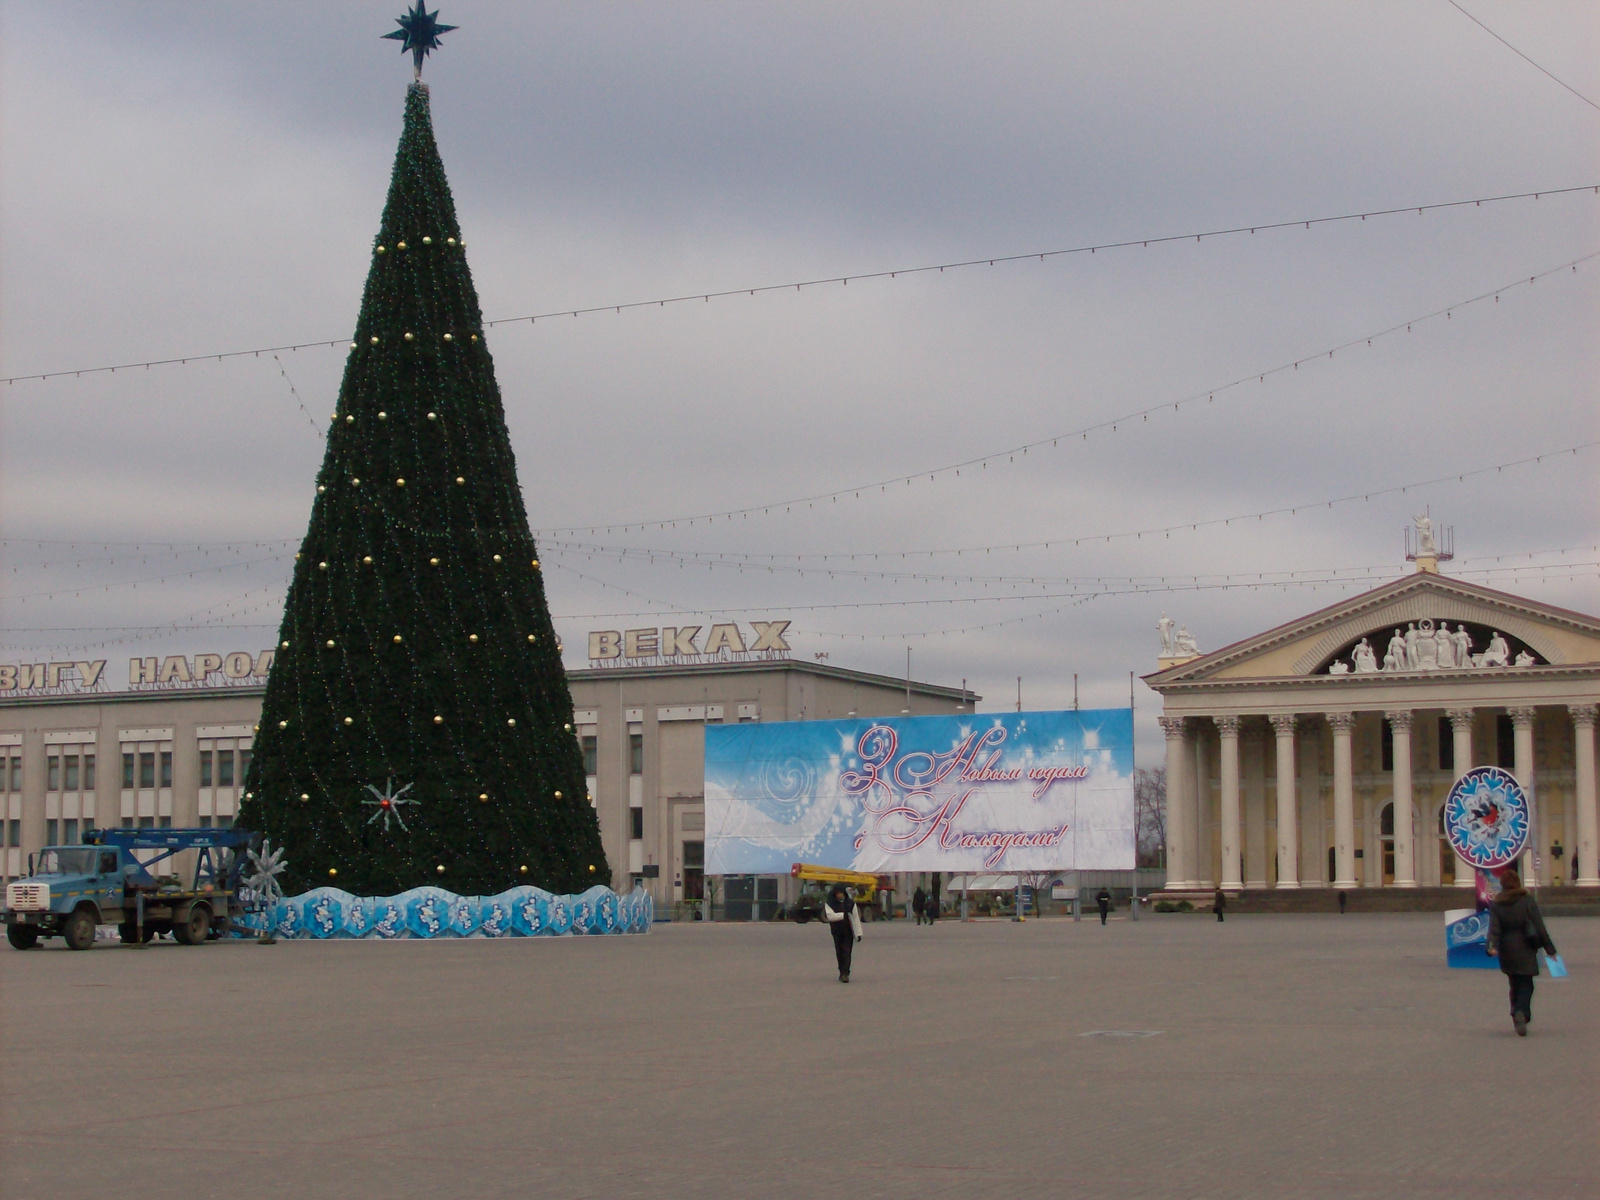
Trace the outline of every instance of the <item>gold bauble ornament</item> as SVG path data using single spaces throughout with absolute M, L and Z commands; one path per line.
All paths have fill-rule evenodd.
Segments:
M 347 717 L 343 719 L 343 723 L 347 726 L 353 725 L 353 718 Z
M 393 636 L 393 642 L 396 644 L 401 644 L 403 639 L 401 635 L 397 634 Z
M 422 240 L 424 245 L 431 245 L 432 241 L 431 236 L 424 236 Z
M 515 718 L 510 718 L 507 722 L 508 727 L 516 727 L 516 722 Z
M 414 340 L 414 335 L 409 331 L 404 334 L 404 340 L 409 341 L 407 342 Z
M 405 487 L 405 479 L 402 477 L 396 479 L 396 486 L 401 487 Z
M 397 249 L 402 251 L 407 249 L 407 244 L 404 240 L 397 242 Z
M 440 715 L 435 715 L 433 722 L 437 725 L 443 723 L 444 718 Z

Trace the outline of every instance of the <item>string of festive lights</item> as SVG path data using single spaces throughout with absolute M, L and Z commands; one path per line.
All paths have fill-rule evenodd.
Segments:
M 1269 517 L 1294 516 L 1302 512 L 1324 509 L 1389 495 L 1404 494 L 1419 488 L 1456 483 L 1525 466 L 1540 466 L 1548 460 L 1577 455 L 1600 446 L 1600 439 L 1460 472 L 1293 505 L 1169 525 L 1091 534 L 1066 534 L 1044 540 L 1011 542 L 936 549 L 869 551 L 835 551 L 788 554 L 750 552 L 743 555 L 750 561 L 852 561 L 925 558 L 940 556 L 1055 549 L 1155 537 L 1254 520 L 1262 521 Z M 653 550 L 661 555 L 694 553 L 687 551 Z
M 287 385 L 291 394 L 302 412 L 319 438 L 324 437 L 324 431 L 313 416 L 301 397 L 296 387 L 287 372 L 278 354 L 274 353 L 272 357 L 278 367 L 280 375 Z
M 667 555 L 663 553 L 601 547 L 586 547 L 576 552 L 589 562 L 598 558 L 619 563 L 640 563 L 647 566 L 703 567 L 709 570 L 731 570 L 741 574 L 781 574 L 796 577 L 898 583 L 902 582 L 1012 588 L 1094 584 L 1162 584 L 1170 582 L 1292 582 L 1308 573 L 1304 570 L 1289 571 L 1185 573 L 1149 576 L 1122 574 L 1111 576 L 1062 575 L 1035 573 L 1027 575 L 965 574 L 950 572 L 882 571 L 844 567 L 810 567 L 782 562 L 751 563 L 738 557 L 695 553 L 692 558 Z M 1309 573 L 1321 576 L 1366 576 L 1390 569 L 1382 563 L 1359 566 L 1315 569 Z M 544 553 L 557 562 L 574 552 L 571 548 L 546 542 Z M 1513 573 L 1527 569 L 1526 564 L 1478 569 L 1481 574 Z M 1554 563 L 1547 566 L 1558 567 L 1570 564 Z
M 1055 614 L 1096 599 L 1125 595 L 1151 595 L 1211 591 L 1267 591 L 1387 582 L 1394 577 L 1392 569 L 1378 566 L 1367 569 L 1348 568 L 1308 569 L 1293 573 L 1241 573 L 1233 576 L 1161 577 L 1119 580 L 1077 580 L 1086 587 L 1060 593 L 781 605 L 785 613 L 898 608 L 923 608 L 945 604 L 1008 601 L 1068 600 L 1072 602 L 1014 618 L 935 630 L 877 634 L 807 629 L 809 635 L 864 641 L 895 641 L 992 629 Z M 145 626 L 79 626 L 15 627 L 0 634 L 17 649 L 57 648 L 78 651 L 145 642 L 175 633 L 198 631 L 276 629 L 278 622 L 190 621 L 182 618 L 175 622 Z M 650 608 L 554 615 L 555 620 L 589 620 L 655 616 L 665 611 L 704 616 L 748 613 L 752 607 L 690 607 L 656 598 L 553 561 L 549 565 L 602 588 L 644 601 Z M 1496 575 L 1514 574 L 1517 582 L 1556 582 L 1589 581 L 1600 576 L 1600 559 L 1592 562 L 1535 564 L 1453 571 L 1454 578 L 1483 577 L 1484 583 L 1497 584 Z M 14 634 L 108 633 L 120 635 L 95 640 L 19 641 Z M 276 609 L 283 601 L 276 594 L 231 616 L 265 607 Z M 268 585 L 280 592 L 282 584 Z
M 1254 370 L 1232 380 L 1050 436 L 962 460 L 850 486 L 766 503 L 680 516 L 581 526 L 558 526 L 535 530 L 542 535 L 617 533 L 666 529 L 790 512 L 802 505 L 813 510 L 817 504 L 861 498 L 862 493 L 886 492 L 891 486 L 910 485 L 925 477 L 931 483 L 941 476 L 959 477 L 962 470 L 986 469 L 992 464 L 1011 463 L 1033 451 L 1086 441 L 1091 434 L 1116 433 L 1124 427 L 1146 425 L 1151 416 L 1178 411 L 1203 400 L 1209 405 L 1220 395 L 1329 359 L 1342 350 L 1372 346 L 1374 342 L 1412 330 L 1415 326 L 1441 319 L 1451 320 L 1455 311 L 1490 301 L 1497 303 L 1502 295 L 1557 275 L 1575 274 L 1580 266 L 1600 256 L 1600 250 L 1489 289 L 1428 312 L 1275 365 Z
M 5 597 L 8 601 L 25 602 L 31 600 L 60 598 L 68 595 L 79 597 L 86 593 L 107 593 L 114 589 L 151 584 L 157 584 L 240 568 L 248 569 L 261 564 L 282 562 L 289 556 L 285 553 L 266 557 L 227 563 L 175 573 L 132 580 L 117 581 L 101 584 L 84 584 L 46 591 L 27 593 Z
M 1253 224 L 1240 224 L 1180 234 L 1157 235 L 1020 253 L 978 257 L 917 266 L 854 273 L 616 303 L 562 309 L 486 321 L 485 328 L 580 316 L 654 308 L 719 299 L 897 278 L 983 266 L 997 266 L 1124 249 L 1172 244 L 1351 222 L 1413 213 L 1417 214 L 1589 192 L 1600 197 L 1600 183 L 1377 209 Z M 346 337 L 228 351 L 201 353 L 4 377 L 0 381 L 10 384 L 224 360 L 351 345 Z
M 1599 440 L 1435 478 L 1295 505 L 1163 526 L 1090 535 L 1066 535 L 1048 540 L 941 549 L 870 552 L 818 552 L 790 555 L 726 552 L 725 559 L 776 564 L 780 561 L 845 561 L 926 558 L 941 556 L 1056 549 L 1157 536 L 1168 538 L 1173 534 L 1267 518 L 1295 515 L 1393 494 L 1403 494 L 1421 487 L 1460 482 L 1516 468 L 1543 464 L 1546 460 L 1579 454 L 1600 445 Z M 284 560 L 286 553 L 240 563 L 230 563 L 164 576 L 26 594 L 10 599 L 23 600 L 108 591 L 115 587 L 166 582 L 236 567 Z M 609 553 L 643 553 L 665 559 L 676 557 L 700 565 L 717 561 L 693 557 L 697 552 L 608 547 Z M 566 552 L 558 545 L 553 548 L 558 555 Z

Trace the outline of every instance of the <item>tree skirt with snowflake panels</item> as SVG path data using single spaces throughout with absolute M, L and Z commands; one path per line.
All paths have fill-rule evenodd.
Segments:
M 648 933 L 653 919 L 653 900 L 642 888 L 624 896 L 599 885 L 577 895 L 558 895 L 530 886 L 520 886 L 494 896 L 460 896 L 435 887 L 416 888 L 392 897 L 359 897 L 339 889 L 325 887 L 279 901 L 270 913 L 248 913 L 233 925 L 242 935 L 258 935 L 268 928 L 278 938 L 453 938 Z

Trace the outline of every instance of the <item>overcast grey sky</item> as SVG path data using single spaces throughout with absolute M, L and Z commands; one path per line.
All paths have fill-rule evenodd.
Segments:
M 1404 572 L 1400 530 L 1423 504 L 1456 532 L 1456 574 L 1559 605 L 1600 612 L 1594 476 L 1600 450 L 1329 508 L 1317 502 L 1493 465 L 1600 439 L 1596 400 L 1600 259 L 1527 285 L 1526 278 L 1600 251 L 1600 197 L 1592 192 L 499 327 L 489 337 L 535 528 L 598 527 L 596 535 L 541 534 L 552 605 L 575 667 L 588 629 L 680 624 L 679 615 L 792 618 L 796 653 L 898 674 L 970 684 L 997 705 L 1061 705 L 1126 703 L 1128 672 L 1153 670 L 1156 618 L 1168 611 L 1211 649 Z M 1466 198 L 1600 184 L 1600 114 L 1440 0 L 1279 4 L 492 4 L 445 0 L 440 19 L 462 26 L 427 63 L 435 125 L 488 318 Z M 353 325 L 400 125 L 409 61 L 380 39 L 402 3 L 0 5 L 0 348 L 5 376 L 344 336 Z M 321 349 L 0 388 L 0 661 L 106 656 L 118 684 L 128 656 L 269 646 L 294 543 L 303 532 L 344 354 Z M 1464 2 L 1465 8 L 1578 92 L 1600 101 L 1600 5 Z M 1303 368 L 1018 457 L 786 512 L 608 534 L 605 525 L 743 508 L 919 472 L 1165 404 L 1319 353 Z M 555 543 L 788 557 L 786 572 L 590 557 Z M 1371 568 L 1320 586 L 1154 591 L 1150 580 Z M 1074 545 L 1073 539 L 1287 507 L 1299 512 L 1225 526 Z M 23 545 L 25 539 L 89 542 L 272 542 L 202 553 Z M 1521 279 L 1525 285 L 1372 343 L 1359 339 Z M 920 577 L 829 576 L 818 553 L 874 554 L 844 568 Z M 1140 593 L 1061 600 L 1117 576 L 1147 579 Z M 194 614 L 222 628 L 131 634 Z M 902 551 L 997 549 L 903 560 Z

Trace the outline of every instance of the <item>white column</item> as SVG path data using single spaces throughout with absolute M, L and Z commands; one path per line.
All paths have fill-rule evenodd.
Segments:
M 1290 715 L 1273 715 L 1270 719 L 1275 735 L 1276 749 L 1275 767 L 1277 827 L 1277 887 L 1281 889 L 1297 889 L 1299 885 L 1298 862 L 1297 779 L 1295 765 L 1295 736 L 1296 716 Z
M 1180 717 L 1160 716 L 1158 720 L 1166 736 L 1167 792 L 1166 832 L 1167 848 L 1167 889 L 1179 890 L 1188 884 L 1186 845 L 1188 826 L 1185 816 L 1190 806 L 1185 785 L 1188 754 L 1185 742 L 1185 720 Z
M 1412 757 L 1412 713 L 1408 710 L 1386 712 L 1385 716 L 1391 726 L 1393 747 L 1392 803 L 1394 816 L 1393 821 L 1394 886 L 1400 888 L 1417 887 L 1413 841 Z
M 1473 731 L 1474 709 L 1453 709 L 1446 712 L 1452 726 L 1455 780 L 1473 767 L 1472 735 Z M 1475 871 L 1456 855 L 1455 870 L 1457 887 L 1476 887 Z
M 1241 851 L 1242 845 L 1240 811 L 1238 716 L 1220 716 L 1212 718 L 1219 731 L 1220 743 L 1220 809 L 1221 829 L 1220 842 L 1221 864 L 1220 876 L 1222 888 L 1227 891 L 1238 891 L 1242 889 L 1241 866 Z
M 1340 889 L 1355 888 L 1353 849 L 1354 834 L 1353 803 L 1352 732 L 1355 721 L 1354 713 L 1336 712 L 1325 714 L 1333 733 L 1334 765 L 1335 878 L 1331 886 Z
M 1241 745 L 1242 759 L 1242 792 L 1246 870 L 1245 889 L 1262 889 L 1267 888 L 1265 786 L 1265 738 L 1258 722 L 1252 722 L 1245 732 Z
M 1362 838 L 1363 844 L 1361 848 L 1363 866 L 1359 874 L 1361 888 L 1382 887 L 1382 855 L 1376 815 L 1373 788 L 1365 783 L 1357 790 L 1361 804 Z
M 1513 724 L 1514 734 L 1514 760 L 1513 771 L 1526 796 L 1530 813 L 1529 849 L 1523 863 L 1525 882 L 1535 886 L 1544 884 L 1548 878 L 1548 840 L 1537 798 L 1534 759 L 1533 730 L 1537 711 L 1531 707 L 1514 707 L 1507 710 Z
M 1206 742 L 1200 728 L 1191 731 L 1192 750 L 1191 761 L 1193 785 L 1192 795 L 1194 799 L 1193 871 L 1190 877 L 1193 886 L 1209 891 L 1215 888 L 1216 884 L 1212 868 L 1209 771 L 1206 759 Z
M 1595 738 L 1597 705 L 1569 705 L 1575 728 L 1575 784 L 1574 797 L 1577 810 L 1577 839 L 1572 851 L 1577 856 L 1575 873 L 1578 886 L 1600 887 L 1600 832 L 1597 814 Z

